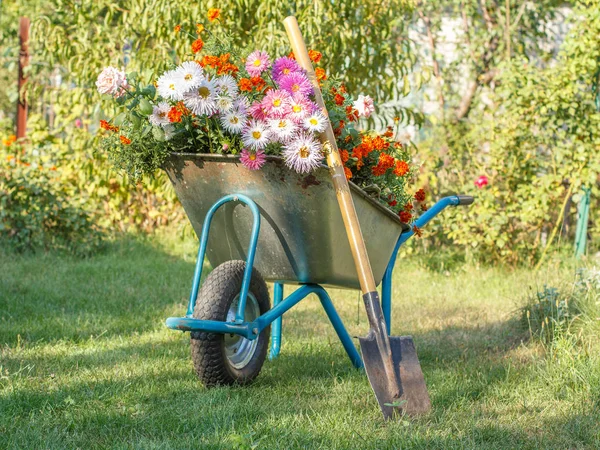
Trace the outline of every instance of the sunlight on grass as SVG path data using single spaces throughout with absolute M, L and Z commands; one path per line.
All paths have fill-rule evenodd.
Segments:
M 282 355 L 275 361 L 267 362 L 256 382 L 247 388 L 229 387 L 208 390 L 201 386 L 193 373 L 187 335 L 164 328 L 165 317 L 183 314 L 193 271 L 194 241 L 171 245 L 176 238 L 164 237 L 116 242 L 104 253 L 85 261 L 64 256 L 1 256 L 0 295 L 0 448 L 253 448 L 444 448 L 592 448 L 600 446 L 600 362 L 597 353 L 574 353 L 566 347 L 549 358 L 519 322 L 519 308 L 525 304 L 528 293 L 547 283 L 572 280 L 574 269 L 559 266 L 537 275 L 528 270 L 479 269 L 465 266 L 449 274 L 426 271 L 414 260 L 397 271 L 394 291 L 393 334 L 413 334 L 435 409 L 426 416 L 383 423 L 365 375 L 352 367 L 316 298 L 309 297 L 284 317 Z M 332 298 L 352 336 L 364 335 L 368 327 L 361 300 L 355 291 L 331 290 Z

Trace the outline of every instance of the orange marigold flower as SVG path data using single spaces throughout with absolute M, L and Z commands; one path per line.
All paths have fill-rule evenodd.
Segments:
M 390 138 L 392 137 L 394 133 L 393 132 L 393 127 L 389 126 L 388 125 L 386 132 L 385 131 L 384 136 Z
M 412 214 L 409 212 L 403 210 L 399 212 L 399 215 L 401 222 L 406 223 L 408 223 L 412 218 Z
M 288 54 L 288 58 L 295 60 L 296 59 L 295 56 L 294 52 L 292 51 Z
M 191 49 L 194 54 L 198 53 L 202 50 L 204 43 L 202 39 L 201 38 L 197 38 L 192 44 Z
M 417 237 L 421 237 L 422 235 L 422 230 L 418 227 L 415 225 L 413 225 L 412 230 Z
M 348 180 L 352 178 L 352 174 L 351 170 L 347 167 L 344 167 L 344 171 L 345 175 Z
M 408 212 L 412 211 L 413 207 L 413 204 L 409 202 L 405 204 L 403 208 L 406 211 L 410 211 Z
M 207 13 L 207 16 L 208 20 L 212 22 L 213 21 L 219 18 L 221 11 L 220 9 L 216 8 L 210 8 Z
M 315 71 L 316 77 L 318 81 L 324 81 L 328 78 L 327 77 L 325 70 L 322 68 L 319 67 L 315 69 Z
M 108 122 L 104 120 L 100 120 L 100 127 L 103 129 L 114 132 L 118 132 L 119 131 L 119 127 L 112 125 Z
M 2 140 L 3 144 L 8 147 L 9 146 L 16 142 L 17 138 L 16 135 L 11 135 L 7 138 Z
M 406 175 L 409 171 L 409 164 L 402 160 L 397 160 L 395 164 L 394 174 L 398 176 L 402 176 Z
M 344 164 L 348 161 L 349 157 L 349 154 L 347 150 L 342 150 L 339 150 L 340 157 L 343 164 Z
M 264 79 L 259 76 L 255 76 L 257 77 L 252 77 L 250 80 L 253 86 L 257 91 L 261 91 L 266 87 L 266 83 Z
M 393 118 L 394 123 L 398 123 L 400 122 L 400 118 L 396 116 L 396 117 Z
M 201 34 L 205 29 L 204 25 L 199 23 L 196 26 L 196 30 L 197 34 Z
M 346 116 L 348 121 L 350 122 L 357 121 L 359 117 L 359 114 L 357 110 L 353 108 L 354 107 L 350 105 L 346 107 Z
M 376 136 L 376 137 L 372 139 L 372 144 L 374 149 L 377 150 L 384 150 L 388 148 L 390 144 L 384 140 L 381 136 Z
M 334 99 L 334 101 L 338 106 L 342 106 L 345 100 L 345 98 L 341 95 L 337 93 L 336 92 Z
M 425 200 L 426 196 L 425 190 L 421 188 L 414 194 L 414 198 L 418 201 L 421 202 Z
M 171 123 L 177 123 L 181 122 L 182 112 L 175 106 L 170 109 L 168 113 L 168 118 Z
M 179 33 L 181 30 L 181 25 L 176 25 L 174 28 L 174 32 L 177 33 Z
M 341 84 L 343 85 L 340 85 L 339 92 L 343 93 L 347 93 L 347 91 L 345 85 Z
M 132 141 L 128 138 L 126 136 L 120 135 L 119 137 L 122 144 L 127 145 L 131 144 Z
M 317 63 L 321 60 L 322 56 L 321 52 L 314 50 L 309 50 L 308 53 L 309 57 L 312 62 Z
M 251 92 L 252 90 L 252 83 L 250 79 L 246 78 L 241 78 L 238 84 L 240 91 L 244 91 Z
M 380 153 L 378 164 L 372 168 L 372 173 L 376 176 L 380 176 L 384 175 L 387 171 L 389 169 L 394 166 L 394 159 L 392 156 L 385 153 Z

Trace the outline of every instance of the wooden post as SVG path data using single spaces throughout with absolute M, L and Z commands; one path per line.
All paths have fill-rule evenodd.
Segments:
M 26 81 L 24 70 L 29 64 L 29 54 L 28 50 L 29 38 L 30 20 L 26 17 L 20 17 L 19 35 L 20 47 L 19 59 L 18 82 L 18 87 L 19 97 L 17 105 L 17 127 L 16 134 L 17 138 L 24 138 L 26 135 L 27 113 L 28 107 L 25 96 L 24 88 Z

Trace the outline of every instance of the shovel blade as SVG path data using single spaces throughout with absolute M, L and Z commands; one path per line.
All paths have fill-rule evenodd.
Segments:
M 382 355 L 374 337 L 359 338 L 363 361 L 367 375 L 385 419 L 389 419 L 396 413 L 404 413 L 410 415 L 416 415 L 424 413 L 431 409 L 431 403 L 412 337 L 408 336 L 402 336 L 398 337 L 390 336 L 389 339 L 393 362 L 401 386 L 391 386 L 384 368 L 384 360 L 388 355 Z M 400 392 L 400 397 L 394 397 L 394 392 Z

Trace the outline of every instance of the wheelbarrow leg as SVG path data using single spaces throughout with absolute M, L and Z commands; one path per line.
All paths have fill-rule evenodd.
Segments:
M 279 356 L 281 344 L 282 328 L 282 316 L 280 316 L 274 320 L 272 325 L 271 332 L 271 344 L 269 356 L 270 360 L 274 359 Z M 274 283 L 274 291 L 273 306 L 275 307 L 282 301 L 284 292 L 284 287 L 282 283 Z
M 364 367 L 362 359 L 342 321 L 325 289 L 320 286 L 320 289 L 315 291 L 318 296 L 325 311 L 337 334 L 353 365 L 357 368 L 362 368 Z

